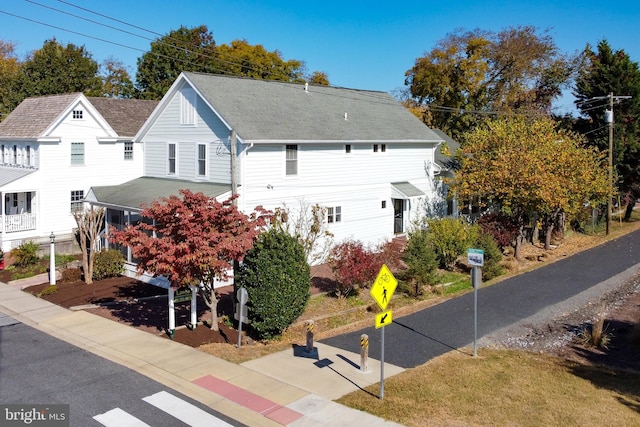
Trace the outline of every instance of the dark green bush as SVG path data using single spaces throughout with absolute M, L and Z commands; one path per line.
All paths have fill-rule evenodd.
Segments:
M 280 335 L 303 312 L 310 297 L 310 268 L 307 263 L 304 250 L 300 243 L 293 237 L 285 232 L 273 229 L 260 235 L 254 247 L 247 253 L 236 277 L 237 286 L 246 288 L 248 293 L 248 314 L 251 329 L 256 333 L 258 339 L 269 339 Z
M 38 260 L 37 252 L 39 248 L 37 244 L 32 241 L 31 241 L 20 244 L 21 245 L 11 251 L 11 255 L 15 260 L 14 264 L 19 267 L 25 267 L 37 264 Z
M 109 277 L 113 277 L 117 276 L 123 272 L 125 259 L 121 252 L 115 249 L 111 249 L 107 250 L 103 250 L 97 253 L 94 260 L 93 277 L 94 280 L 101 280 Z
M 487 233 L 481 232 L 479 235 L 477 244 L 479 248 L 484 250 L 484 264 L 482 268 L 482 279 L 486 281 L 504 274 L 504 267 L 500 263 L 502 260 L 502 254 L 497 243 L 491 235 Z
M 407 244 L 402 255 L 402 259 L 407 268 L 400 273 L 401 285 L 401 289 L 414 297 L 420 296 L 425 286 L 431 286 L 436 284 L 438 279 L 437 270 L 439 262 L 433 246 L 430 240 L 429 231 L 419 229 L 409 234 Z

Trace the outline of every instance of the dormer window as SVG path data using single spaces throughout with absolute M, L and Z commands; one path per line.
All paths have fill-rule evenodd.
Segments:
M 72 113 L 72 118 L 78 120 L 83 119 L 83 110 L 73 110 Z

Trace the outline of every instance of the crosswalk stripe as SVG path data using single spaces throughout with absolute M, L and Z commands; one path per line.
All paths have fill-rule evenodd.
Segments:
M 144 401 L 158 408 L 192 427 L 231 427 L 231 425 L 202 410 L 199 408 L 165 391 L 162 391 L 155 394 L 143 398 Z
M 150 427 L 150 426 L 132 415 L 119 408 L 115 408 L 108 411 L 103 414 L 100 414 L 93 417 L 94 419 L 102 424 L 107 427 Z

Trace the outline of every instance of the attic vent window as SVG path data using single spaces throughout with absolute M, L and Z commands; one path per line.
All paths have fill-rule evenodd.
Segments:
M 73 110 L 72 113 L 72 119 L 76 119 L 78 120 L 83 118 L 83 110 Z

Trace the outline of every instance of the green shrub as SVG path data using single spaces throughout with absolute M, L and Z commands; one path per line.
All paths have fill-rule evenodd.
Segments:
M 93 277 L 94 280 L 101 280 L 110 277 L 117 276 L 123 272 L 125 262 L 124 257 L 120 251 L 115 249 L 111 249 L 107 250 L 103 250 L 97 253 L 94 260 Z
M 280 335 L 303 312 L 310 297 L 310 268 L 307 262 L 303 247 L 294 237 L 284 232 L 273 229 L 260 235 L 255 245 L 246 255 L 236 277 L 237 286 L 246 288 L 248 293 L 248 314 L 251 329 L 255 332 L 260 339 L 269 339 Z
M 478 227 L 475 225 L 469 225 L 459 219 L 449 218 L 428 220 L 430 239 L 437 255 L 441 269 L 453 270 L 458 257 L 462 255 L 477 241 L 478 233 Z
M 37 244 L 32 241 L 31 241 L 20 244 L 21 245 L 11 251 L 11 254 L 15 261 L 14 264 L 19 267 L 25 267 L 37 264 L 38 260 L 37 252 L 39 248 Z
M 437 271 L 438 265 L 438 260 L 435 252 L 430 240 L 428 231 L 420 229 L 409 234 L 407 244 L 402 255 L 402 261 L 406 264 L 406 269 L 401 272 L 399 276 L 402 281 L 401 285 L 401 289 L 414 297 L 420 296 L 424 287 L 436 284 L 438 279 Z
M 477 246 L 484 251 L 484 264 L 482 268 L 482 279 L 486 281 L 504 274 L 504 267 L 500 263 L 502 260 L 502 254 L 497 243 L 491 235 L 483 232 L 481 232 L 478 237 Z
M 50 285 L 37 294 L 38 297 L 41 297 L 53 294 L 57 292 L 58 290 L 57 286 L 55 285 Z

